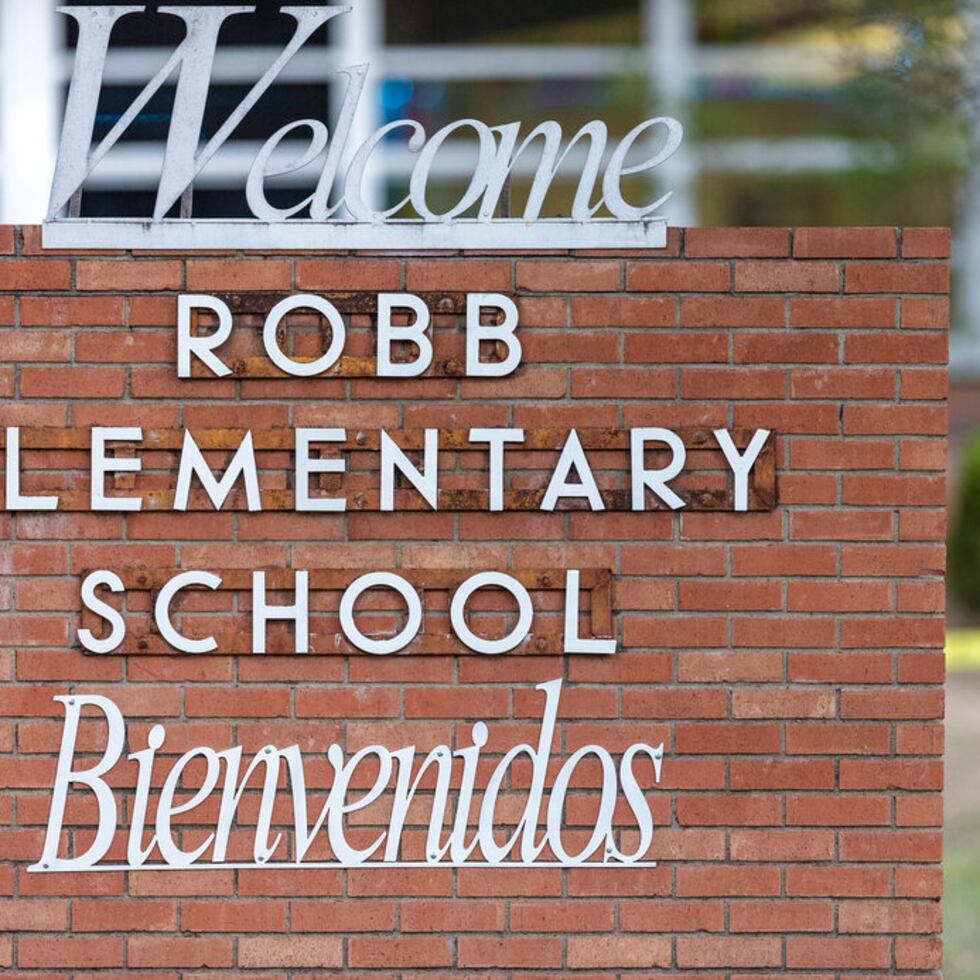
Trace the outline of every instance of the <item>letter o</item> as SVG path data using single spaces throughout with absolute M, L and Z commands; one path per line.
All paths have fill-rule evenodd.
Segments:
M 283 300 L 271 310 L 265 322 L 263 333 L 263 342 L 268 356 L 278 368 L 293 377 L 311 377 L 319 375 L 330 369 L 338 360 L 346 342 L 346 327 L 337 309 L 328 301 L 320 297 L 311 295 L 297 295 Z M 331 343 L 325 354 L 317 360 L 307 363 L 296 362 L 285 355 L 278 345 L 276 333 L 283 316 L 297 309 L 313 309 L 326 318 L 330 325 L 332 333 Z
M 485 123 L 475 119 L 463 119 L 450 124 L 433 135 L 419 154 L 410 181 L 410 202 L 425 222 L 449 221 L 471 208 L 485 192 L 490 178 L 492 165 L 496 159 L 497 145 L 493 133 Z M 429 209 L 426 198 L 426 193 L 429 175 L 436 154 L 447 138 L 456 130 L 465 127 L 473 128 L 479 138 L 480 148 L 476 168 L 464 195 L 454 207 L 442 214 L 436 214 Z
M 588 745 L 579 749 L 567 759 L 554 782 L 549 799 L 546 822 L 548 844 L 558 861 L 564 865 L 574 865 L 585 861 L 601 846 L 605 839 L 610 845 L 612 841 L 612 823 L 618 788 L 616 770 L 610 755 L 602 746 Z M 566 797 L 573 773 L 580 762 L 590 754 L 599 760 L 603 773 L 603 779 L 599 810 L 592 836 L 587 844 L 578 854 L 570 855 L 565 851 L 561 838 L 562 820 Z
M 341 629 L 349 641 L 360 651 L 375 655 L 386 655 L 402 650 L 418 633 L 422 623 L 422 605 L 418 594 L 404 578 L 391 573 L 377 572 L 361 576 L 348 587 L 342 598 L 339 611 Z M 354 608 L 358 599 L 364 592 L 377 587 L 388 587 L 399 593 L 404 600 L 408 609 L 408 623 L 396 636 L 386 640 L 375 640 L 363 634 L 356 625 L 354 617 Z
M 523 585 L 511 576 L 502 573 L 484 572 L 472 576 L 466 580 L 453 597 L 450 612 L 453 630 L 462 642 L 471 649 L 481 654 L 496 655 L 506 653 L 518 646 L 527 636 L 530 631 L 534 614 L 530 597 Z M 478 636 L 470 630 L 465 618 L 465 607 L 472 594 L 480 589 L 489 586 L 497 586 L 509 592 L 518 603 L 519 617 L 517 625 L 511 633 L 499 640 L 488 640 Z

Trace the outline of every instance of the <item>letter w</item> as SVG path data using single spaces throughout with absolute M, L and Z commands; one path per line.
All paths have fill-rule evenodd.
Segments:
M 186 37 L 100 143 L 90 153 L 111 32 L 116 22 L 126 14 L 143 12 L 143 6 L 103 5 L 58 8 L 76 20 L 79 30 L 78 44 L 47 218 L 55 218 L 82 187 L 86 179 L 174 72 L 179 74 L 153 220 L 162 219 L 317 28 L 339 14 L 349 12 L 352 7 L 282 7 L 282 12 L 296 19 L 297 27 L 291 41 L 206 145 L 198 150 L 220 27 L 229 16 L 256 12 L 256 6 L 160 7 L 159 12 L 180 17 L 186 25 Z

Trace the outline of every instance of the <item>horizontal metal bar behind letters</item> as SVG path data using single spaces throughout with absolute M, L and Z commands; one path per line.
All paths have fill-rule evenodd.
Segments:
M 395 251 L 487 249 L 611 249 L 634 248 L 665 249 L 667 242 L 667 222 L 662 218 L 640 221 L 596 219 L 585 222 L 557 219 L 526 221 L 521 219 L 463 220 L 428 222 L 403 219 L 381 223 L 289 221 L 270 223 L 248 220 L 177 219 L 158 221 L 83 218 L 48 221 L 43 228 L 44 248 L 91 249 L 154 249 L 189 251 L 207 249 L 287 249 L 391 250 Z

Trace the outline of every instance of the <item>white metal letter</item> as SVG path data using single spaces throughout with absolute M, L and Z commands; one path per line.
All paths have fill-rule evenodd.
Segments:
M 422 622 L 422 608 L 420 598 L 409 582 L 394 573 L 375 572 L 361 576 L 348 587 L 342 598 L 339 611 L 341 629 L 349 641 L 359 650 L 376 655 L 385 655 L 397 652 L 409 644 L 419 632 Z M 354 611 L 357 600 L 364 592 L 376 587 L 386 587 L 398 592 L 405 602 L 408 612 L 406 624 L 398 634 L 387 640 L 372 639 L 361 632 L 355 621 Z
M 404 475 L 434 510 L 438 510 L 438 447 L 439 435 L 437 429 L 425 429 L 424 475 L 415 467 L 402 450 L 383 429 L 381 433 L 381 474 L 380 509 L 384 512 L 394 511 L 395 470 Z
M 249 429 L 221 479 L 217 481 L 190 432 L 185 433 L 173 507 L 174 511 L 187 511 L 192 475 L 196 475 L 215 509 L 221 508 L 239 477 L 243 477 L 248 508 L 250 512 L 261 511 L 262 507 L 252 435 Z
M 633 511 L 646 511 L 645 491 L 649 488 L 673 510 L 683 508 L 686 503 L 666 484 L 682 472 L 686 459 L 686 451 L 683 441 L 671 430 L 660 428 L 642 428 L 631 430 L 631 467 L 632 507 Z M 648 470 L 645 466 L 645 456 L 646 444 L 650 441 L 657 441 L 666 443 L 672 451 L 672 461 L 664 468 L 657 470 Z
M 93 428 L 91 434 L 91 510 L 99 511 L 139 512 L 142 508 L 142 498 L 112 497 L 105 497 L 105 477 L 109 472 L 126 472 L 133 473 L 141 471 L 141 461 L 137 458 L 107 458 L 105 453 L 107 442 L 128 441 L 141 442 L 143 437 L 141 428 L 112 427 L 114 428 Z
M 433 357 L 432 343 L 426 332 L 430 324 L 430 315 L 428 307 L 419 297 L 411 294 L 395 294 L 381 293 L 378 298 L 378 348 L 377 373 L 379 377 L 416 377 L 422 375 L 431 365 Z M 395 341 L 413 343 L 420 353 L 414 362 L 393 362 L 391 358 L 391 346 Z M 391 323 L 393 310 L 411 310 L 415 317 L 414 322 L 405 326 L 396 326 Z
M 217 377 L 225 377 L 233 372 L 212 352 L 227 341 L 231 335 L 233 324 L 231 312 L 226 303 L 215 297 L 204 295 L 179 295 L 178 300 L 177 339 L 177 355 L 178 377 L 182 379 L 192 378 L 191 359 L 192 354 Z M 208 310 L 218 317 L 218 328 L 209 335 L 200 337 L 192 335 L 192 315 L 195 310 Z
M 5 435 L 5 509 L 9 511 L 18 511 L 25 510 L 42 511 L 57 510 L 60 499 L 56 496 L 23 496 L 20 492 L 20 458 L 19 427 L 7 427 Z
M 96 639 L 90 630 L 83 628 L 78 630 L 78 637 L 83 647 L 90 652 L 100 654 L 111 653 L 121 644 L 126 634 L 126 627 L 124 619 L 116 609 L 99 599 L 96 594 L 96 589 L 104 585 L 114 592 L 124 592 L 125 588 L 119 576 L 108 570 L 100 570 L 91 572 L 83 581 L 81 588 L 81 599 L 84 606 L 88 609 L 109 622 L 111 628 L 108 636 L 104 639 Z
M 276 366 L 286 374 L 297 377 L 313 377 L 323 374 L 333 366 L 340 357 L 346 343 L 346 327 L 340 314 L 330 302 L 320 297 L 311 295 L 296 295 L 279 302 L 270 312 L 265 322 L 263 333 L 263 341 L 267 354 Z M 279 325 L 284 316 L 297 309 L 314 309 L 329 322 L 331 330 L 331 341 L 328 350 L 318 359 L 308 362 L 297 362 L 285 355 L 278 343 L 277 333 Z
M 504 508 L 504 444 L 518 444 L 524 441 L 525 435 L 524 430 L 519 428 L 510 429 L 500 428 L 479 428 L 469 430 L 469 441 L 473 443 L 487 443 L 489 447 L 489 508 L 491 512 L 502 512 Z
M 327 428 L 300 429 L 295 432 L 295 508 L 297 512 L 317 512 L 340 513 L 346 510 L 347 503 L 345 498 L 332 498 L 314 497 L 310 495 L 309 482 L 311 474 L 333 473 L 343 474 L 347 468 L 344 459 L 314 459 L 310 457 L 310 445 L 315 442 L 327 442 L 342 443 L 346 441 L 347 435 L 345 429 Z
M 502 573 L 484 572 L 473 575 L 463 583 L 453 597 L 450 613 L 453 630 L 462 642 L 469 648 L 481 654 L 496 655 L 508 652 L 522 643 L 530 632 L 534 614 L 530 596 L 525 587 L 513 577 Z M 466 605 L 474 592 L 487 587 L 498 587 L 510 593 L 517 602 L 519 611 L 518 622 L 509 635 L 497 640 L 488 640 L 478 636 L 470 629 L 466 620 Z
M 176 594 L 183 589 L 195 585 L 200 585 L 213 590 L 218 589 L 223 582 L 219 576 L 207 572 L 197 571 L 189 571 L 177 575 L 164 585 L 157 597 L 154 612 L 156 627 L 165 641 L 173 648 L 183 653 L 194 654 L 204 654 L 212 652 L 219 647 L 213 636 L 198 640 L 191 640 L 181 634 L 174 628 L 170 615 L 170 606 Z
M 579 636 L 580 587 L 580 571 L 571 569 L 567 571 L 564 619 L 564 653 L 569 654 L 591 654 L 608 655 L 616 653 L 616 639 L 602 640 L 593 638 L 585 639 Z
M 605 507 L 602 497 L 583 449 L 576 430 L 572 429 L 569 433 L 540 508 L 545 511 L 553 511 L 558 500 L 562 498 L 587 498 L 593 511 L 603 511 Z M 573 468 L 580 479 L 578 483 L 569 483 L 568 479 Z
M 467 295 L 466 372 L 468 377 L 504 377 L 513 373 L 520 364 L 522 355 L 521 343 L 515 332 L 519 324 L 519 314 L 517 306 L 510 298 L 500 294 L 486 294 L 478 293 Z M 507 348 L 507 356 L 502 362 L 485 362 L 481 360 L 481 342 L 502 342 Z M 484 309 L 495 309 L 504 313 L 504 322 L 498 326 L 484 326 L 481 322 L 481 314 Z
M 645 172 L 653 169 L 667 161 L 680 147 L 683 137 L 683 128 L 677 120 L 669 117 L 660 117 L 643 122 L 626 135 L 615 150 L 604 175 L 603 186 L 604 200 L 610 211 L 621 220 L 641 220 L 656 212 L 671 196 L 670 191 L 646 207 L 635 207 L 628 204 L 622 194 L 621 185 L 622 176 Z M 625 166 L 625 161 L 630 149 L 643 132 L 657 126 L 665 126 L 667 134 L 664 146 L 652 157 L 637 165 Z
M 295 574 L 294 588 L 297 601 L 292 605 L 270 607 L 266 601 L 266 575 L 264 571 L 253 572 L 252 599 L 253 612 L 252 631 L 253 652 L 262 654 L 266 652 L 266 629 L 268 620 L 288 620 L 294 622 L 294 654 L 307 654 L 309 647 L 309 614 L 308 610 L 309 588 L 309 576 L 307 571 L 299 570 Z
M 125 738 L 125 722 L 117 706 L 107 698 L 91 695 L 57 696 L 52 699 L 65 705 L 65 718 L 44 845 L 40 862 L 30 867 L 29 871 L 74 871 L 93 867 L 109 850 L 116 830 L 117 808 L 111 788 L 102 778 L 116 763 L 123 749 Z M 95 838 L 87 851 L 72 858 L 58 858 L 58 852 L 69 786 L 72 782 L 86 786 L 95 794 L 98 805 L 98 827 Z M 98 708 L 104 716 L 108 727 L 106 747 L 101 759 L 89 769 L 80 771 L 72 768 L 81 711 L 86 705 Z
M 734 499 L 736 512 L 748 511 L 748 478 L 755 463 L 765 446 L 770 434 L 770 430 L 761 429 L 756 431 L 744 454 L 740 454 L 728 430 L 718 429 L 714 434 L 734 474 L 735 488 Z

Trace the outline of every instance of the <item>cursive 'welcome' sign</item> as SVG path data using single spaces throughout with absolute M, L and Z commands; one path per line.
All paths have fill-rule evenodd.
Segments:
M 202 141 L 202 128 L 220 29 L 231 16 L 254 14 L 258 7 L 237 5 L 161 7 L 158 13 L 179 18 L 187 28 L 184 39 L 100 142 L 93 146 L 103 76 L 114 26 L 125 16 L 144 12 L 143 6 L 114 4 L 61 8 L 78 23 L 78 43 L 44 237 L 46 247 L 195 249 L 200 248 L 460 249 L 664 247 L 667 221 L 655 215 L 671 194 L 639 206 L 625 199 L 623 178 L 653 171 L 677 152 L 684 134 L 680 122 L 666 116 L 643 121 L 613 146 L 603 121 L 591 121 L 567 139 L 557 121 L 547 121 L 526 132 L 521 122 L 490 126 L 476 119 L 455 120 L 430 136 L 420 122 L 406 118 L 385 124 L 359 145 L 351 145 L 351 134 L 370 68 L 365 63 L 340 69 L 346 81 L 345 97 L 331 132 L 321 119 L 297 119 L 269 136 L 243 177 L 252 219 L 230 221 L 192 218 L 187 196 L 195 180 L 317 29 L 353 8 L 323 5 L 281 8 L 296 23 L 291 40 L 213 135 Z M 174 77 L 176 82 L 172 114 L 152 218 L 80 218 L 80 196 L 88 177 L 140 115 L 154 95 Z M 407 197 L 382 211 L 364 195 L 365 172 L 382 143 L 394 132 L 405 138 L 414 160 Z M 475 145 L 476 163 L 464 193 L 448 210 L 433 211 L 428 190 L 434 163 L 448 143 L 463 140 Z M 542 218 L 545 201 L 571 149 L 579 148 L 576 192 L 569 218 Z M 319 166 L 314 191 L 286 208 L 273 205 L 266 192 L 269 179 Z M 504 191 L 520 157 L 537 154 L 530 188 L 520 217 L 501 216 Z M 282 151 L 301 141 L 299 158 L 284 163 Z M 179 204 L 181 217 L 168 217 Z

